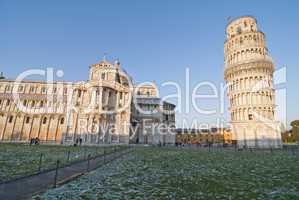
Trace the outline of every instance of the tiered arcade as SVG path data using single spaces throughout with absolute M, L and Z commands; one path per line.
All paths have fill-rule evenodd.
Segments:
M 279 123 L 275 121 L 275 92 L 273 88 L 273 79 L 274 65 L 272 59 L 268 54 L 268 50 L 265 44 L 265 34 L 257 29 L 257 22 L 255 18 L 250 16 L 244 16 L 232 21 L 227 25 L 226 32 L 227 39 L 224 46 L 225 65 L 225 69 L 224 75 L 228 85 L 228 95 L 230 104 L 231 124 L 233 129 L 234 137 L 239 147 L 249 147 L 266 148 L 281 147 L 281 138 L 279 128 Z

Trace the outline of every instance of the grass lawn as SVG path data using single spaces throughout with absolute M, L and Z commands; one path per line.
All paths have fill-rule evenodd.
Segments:
M 42 161 L 42 170 L 52 168 L 56 166 L 56 162 L 59 158 L 61 165 L 66 164 L 73 161 L 83 159 L 89 154 L 92 156 L 98 155 L 103 153 L 103 147 L 77 147 L 69 146 L 71 147 L 63 146 L 43 145 L 31 146 L 23 144 L 6 144 L 0 143 L 0 182 L 8 180 L 22 176 L 32 174 L 37 172 L 39 168 L 40 155 L 43 154 Z M 69 161 L 68 158 L 68 152 L 70 152 L 69 155 Z
M 62 186 L 58 188 L 50 190 L 41 197 L 34 197 L 38 199 L 112 199 L 110 200 L 120 199 L 219 199 L 299 199 L 299 155 L 293 155 L 289 152 L 284 152 L 280 151 L 271 153 L 263 153 L 224 151 L 215 151 L 183 149 L 168 148 L 150 148 L 138 148 L 132 153 L 107 165 Z

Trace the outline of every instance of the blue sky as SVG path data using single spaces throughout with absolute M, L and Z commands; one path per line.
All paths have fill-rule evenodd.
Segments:
M 186 1 L 156 0 L 147 1 L 143 0 L 75 1 L 60 1 L 56 0 L 46 1 L 28 1 L 0 0 L 0 25 L 1 29 L 0 46 L 0 71 L 4 71 L 5 75 L 10 78 L 14 78 L 26 69 L 52 67 L 65 70 L 63 80 L 86 80 L 88 76 L 88 66 L 101 60 L 104 52 L 108 52 L 108 60 L 119 58 L 123 66 L 133 77 L 136 82 L 151 81 L 155 80 L 158 85 L 165 81 L 176 81 L 184 86 L 185 68 L 189 66 L 191 75 L 191 89 L 197 83 L 203 81 L 210 81 L 218 85 L 223 81 L 223 46 L 225 38 L 225 27 L 229 16 L 236 17 L 244 15 L 252 15 L 257 18 L 259 28 L 266 34 L 267 44 L 270 54 L 275 60 L 276 68 L 287 66 L 287 83 L 282 86 L 287 88 L 287 122 L 299 118 L 299 112 L 298 103 L 299 99 L 298 86 L 299 62 L 298 58 L 299 46 L 298 36 L 299 32 L 299 1 L 291 1 L 208 1 L 190 0 Z M 191 114 L 177 113 L 177 123 L 179 127 L 183 117 L 209 123 L 215 123 L 215 119 L 219 114 L 206 116 L 197 113 L 191 109 Z M 217 107 L 217 102 L 206 100 L 198 103 L 204 108 Z M 173 87 L 161 87 L 161 95 L 167 95 L 174 91 Z M 223 119 L 227 118 L 225 113 Z M 200 91 L 204 93 L 209 91 Z

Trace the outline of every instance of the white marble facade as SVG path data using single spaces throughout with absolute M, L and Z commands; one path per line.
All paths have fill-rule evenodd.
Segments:
M 273 80 L 274 64 L 272 59 L 268 54 L 268 50 L 265 43 L 265 34 L 258 30 L 256 18 L 250 16 L 244 16 L 231 21 L 226 28 L 226 34 L 227 38 L 225 42 L 224 49 L 225 63 L 224 76 L 228 86 L 229 109 L 230 113 L 233 138 L 237 143 L 240 148 L 246 147 L 271 148 L 281 147 L 281 136 L 279 122 L 275 121 L 275 91 L 273 87 Z

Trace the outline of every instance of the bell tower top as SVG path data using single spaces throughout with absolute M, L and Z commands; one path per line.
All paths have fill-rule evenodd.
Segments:
M 230 39 L 242 33 L 251 32 L 257 32 L 257 20 L 252 16 L 243 16 L 229 21 L 228 26 L 227 24 L 226 31 L 227 39 Z

